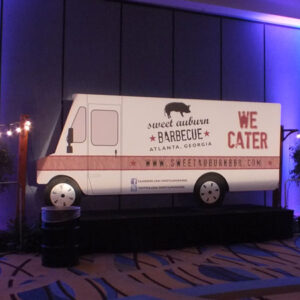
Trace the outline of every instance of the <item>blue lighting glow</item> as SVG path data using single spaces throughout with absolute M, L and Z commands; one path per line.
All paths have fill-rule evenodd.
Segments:
M 281 103 L 282 109 L 282 125 L 286 128 L 300 128 L 300 120 L 299 116 L 300 106 L 300 55 L 300 31 L 296 29 L 267 25 L 266 28 L 266 97 L 269 102 L 274 102 Z M 293 162 L 290 156 L 290 147 L 294 147 L 297 142 L 296 135 L 292 134 L 283 142 L 283 166 L 282 175 L 283 185 L 290 177 L 290 172 L 293 167 Z M 294 209 L 296 214 L 300 214 L 300 188 L 293 188 L 289 190 L 288 199 L 288 208 Z M 282 188 L 282 205 L 285 199 L 284 188 Z

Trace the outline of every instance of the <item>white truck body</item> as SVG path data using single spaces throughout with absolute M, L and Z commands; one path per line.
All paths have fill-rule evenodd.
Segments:
M 61 134 L 55 153 L 40 159 L 37 166 L 37 183 L 46 185 L 56 176 L 66 176 L 72 178 L 79 186 L 82 192 L 88 195 L 156 193 L 186 193 L 193 192 L 197 181 L 202 175 L 211 172 L 219 174 L 227 181 L 229 191 L 272 190 L 278 187 L 279 181 L 280 153 L 280 105 L 270 103 L 159 98 L 78 94 L 74 96 L 73 103 Z M 68 143 L 68 128 L 73 128 L 73 141 Z M 72 148 L 72 152 L 68 151 L 68 146 Z

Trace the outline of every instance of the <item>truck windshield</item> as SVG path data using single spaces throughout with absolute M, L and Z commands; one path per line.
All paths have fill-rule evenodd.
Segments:
M 73 128 L 73 143 L 81 143 L 85 141 L 86 137 L 86 108 L 84 107 L 79 107 L 79 108 L 76 115 L 74 119 L 71 127 Z

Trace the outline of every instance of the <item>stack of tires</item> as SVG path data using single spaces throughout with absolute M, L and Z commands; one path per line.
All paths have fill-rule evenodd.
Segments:
M 42 240 L 41 245 L 42 265 L 49 267 L 69 267 L 77 265 L 79 262 L 79 244 L 80 226 L 79 222 L 80 218 L 80 207 L 75 206 L 63 207 L 56 207 L 50 206 L 48 207 L 42 207 L 41 214 L 41 218 Z

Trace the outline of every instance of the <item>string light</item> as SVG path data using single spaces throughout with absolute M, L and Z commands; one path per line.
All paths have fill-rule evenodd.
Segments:
M 31 127 L 31 123 L 28 119 L 24 124 L 24 129 L 27 131 L 29 131 Z
M 10 123 L 9 125 L 4 124 L 0 124 L 0 139 L 4 135 L 8 137 L 13 137 L 11 136 L 17 135 L 23 132 L 24 131 L 29 132 L 32 126 L 32 122 L 29 120 L 27 120 L 22 124 L 19 122 Z

